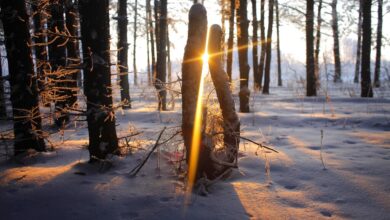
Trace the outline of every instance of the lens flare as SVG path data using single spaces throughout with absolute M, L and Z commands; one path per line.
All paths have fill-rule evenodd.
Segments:
M 205 52 L 202 57 L 203 63 L 203 67 L 200 81 L 196 107 L 194 123 L 193 132 L 189 162 L 188 173 L 187 194 L 188 196 L 187 203 L 195 183 L 198 164 L 199 155 L 201 142 L 202 128 L 202 113 L 204 85 L 204 80 L 208 72 L 208 60 L 209 56 L 207 52 L 208 48 L 209 28 L 207 32 Z

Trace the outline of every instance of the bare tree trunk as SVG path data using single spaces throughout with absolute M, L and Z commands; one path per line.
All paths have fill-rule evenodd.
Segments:
M 317 24 L 315 42 L 315 51 L 314 55 L 315 67 L 315 75 L 316 87 L 318 88 L 320 85 L 320 75 L 319 56 L 320 51 L 321 33 L 322 15 L 321 16 L 322 4 L 322 0 L 320 0 L 318 1 L 317 20 Z
M 133 38 L 133 63 L 134 81 L 134 85 L 138 85 L 138 76 L 137 69 L 136 56 L 137 36 L 137 26 L 138 8 L 138 0 L 135 0 L 134 11 L 134 18 L 133 31 L 134 29 Z
M 269 11 L 268 26 L 266 44 L 266 58 L 265 63 L 264 80 L 264 84 L 262 93 L 265 94 L 269 94 L 270 74 L 271 65 L 272 53 L 272 42 L 273 22 L 273 16 L 274 4 L 274 0 L 269 0 Z
M 340 82 L 342 81 L 341 76 L 341 66 L 340 55 L 339 38 L 338 23 L 337 4 L 337 0 L 333 0 L 331 5 L 332 7 L 332 27 L 334 42 L 334 59 L 335 69 L 334 82 Z
M 2 0 L 0 3 L 5 40 L 5 44 L 7 52 L 11 91 L 11 99 L 13 111 L 14 131 L 14 151 L 15 155 L 25 152 L 28 149 L 34 149 L 38 151 L 45 151 L 46 147 L 42 136 L 41 125 L 41 118 L 38 103 L 38 94 L 36 81 L 33 75 L 34 72 L 31 51 L 27 44 L 31 41 L 28 24 L 28 16 L 26 10 L 26 6 L 24 1 L 6 0 Z
M 276 19 L 276 23 L 277 37 L 277 56 L 278 74 L 278 86 L 282 86 L 282 76 L 281 63 L 281 59 L 280 42 L 280 32 L 279 27 L 280 29 L 279 12 L 279 5 L 278 0 L 275 0 Z
M 227 157 L 227 162 L 232 163 L 236 160 L 239 146 L 240 121 L 236 113 L 234 100 L 232 94 L 230 90 L 229 80 L 226 73 L 224 71 L 221 62 L 221 56 L 217 55 L 213 56 L 209 59 L 209 65 L 211 77 L 216 90 L 217 95 L 220 107 L 222 111 L 224 134 L 224 144 Z M 221 28 L 217 25 L 213 25 L 210 29 L 209 37 L 208 50 L 208 54 L 220 54 L 221 50 L 220 42 L 222 37 L 222 32 Z
M 71 96 L 69 102 L 69 106 L 73 106 L 77 101 L 77 89 L 78 91 L 77 83 L 78 75 L 81 74 L 78 67 L 80 64 L 79 43 L 77 39 L 74 38 L 69 40 L 67 44 L 67 69 L 73 69 L 75 72 L 71 74 L 71 81 L 69 84 L 69 88 L 71 88 Z M 65 3 L 66 27 L 69 33 L 73 37 L 77 37 L 78 33 L 77 26 L 78 28 L 78 23 L 77 19 L 78 15 L 76 7 L 72 0 L 66 0 Z
M 147 30 L 146 35 L 147 57 L 147 75 L 148 83 L 149 87 L 151 85 L 151 81 L 152 77 L 151 75 L 150 56 L 150 41 L 149 37 L 150 39 L 149 32 L 149 24 L 147 16 L 146 17 L 146 32 Z
M 256 0 L 251 0 L 252 6 L 252 12 L 253 18 L 252 23 L 253 29 L 252 44 L 252 48 L 253 68 L 253 76 L 254 82 L 257 82 L 259 81 L 258 68 L 258 26 L 257 13 L 257 9 Z M 254 83 L 254 89 L 256 89 L 257 88 L 256 83 Z
M 248 51 L 247 47 L 248 43 L 248 30 L 249 22 L 247 18 L 247 0 L 239 0 L 239 4 L 237 10 L 237 35 L 239 61 L 240 77 L 240 90 L 239 94 L 240 106 L 240 112 L 247 113 L 249 112 L 249 103 L 250 91 L 248 87 L 249 76 L 249 72 L 250 68 L 248 64 Z
M 374 82 L 374 86 L 376 87 L 380 87 L 380 82 L 381 62 L 381 57 L 382 37 L 382 33 L 383 13 L 383 0 L 378 0 L 378 19 L 377 30 L 376 49 L 376 58 L 375 67 Z
M 359 81 L 359 76 L 361 61 L 361 49 L 362 45 L 361 41 L 362 35 L 362 16 L 363 4 L 363 0 L 358 0 L 359 2 L 359 16 L 358 20 L 357 39 L 357 46 L 356 55 L 355 72 L 354 83 L 358 83 Z
M 158 109 L 163 111 L 167 110 L 166 103 L 166 97 L 167 93 L 165 88 L 166 80 L 166 67 L 167 53 L 166 49 L 167 37 L 167 0 L 161 0 L 160 5 L 160 13 L 158 25 L 159 25 L 159 32 L 158 30 L 159 41 L 157 55 L 157 71 L 155 83 L 155 86 L 158 92 L 158 98 L 159 100 Z
M 314 0 L 307 0 L 306 15 L 306 83 L 307 81 L 306 89 L 306 95 L 309 96 L 316 96 L 317 94 L 315 74 L 314 67 L 314 47 L 313 43 L 314 19 Z
M 5 94 L 4 81 L 6 81 L 2 79 L 3 74 L 2 67 L 3 62 L 3 58 L 0 52 L 0 118 L 5 117 L 7 116 L 6 111 L 6 99 Z M 3 32 L 3 30 L 0 31 L 1 32 Z
M 167 26 L 167 33 L 166 31 L 167 39 L 167 66 L 168 78 L 168 82 L 171 83 L 172 81 L 172 70 L 171 57 L 170 48 L 171 44 L 169 36 L 169 29 Z
M 361 77 L 361 97 L 373 97 L 373 91 L 371 83 L 370 59 L 371 57 L 371 10 L 372 0 L 363 0 L 363 8 L 362 15 L 363 19 L 362 24 L 362 30 L 363 34 L 362 39 L 362 44 Z
M 150 84 L 152 84 L 153 79 L 155 78 L 156 72 L 156 67 L 155 48 L 155 42 L 154 37 L 155 39 L 154 31 L 152 15 L 151 4 L 151 0 L 146 0 L 147 17 L 148 23 L 149 24 L 148 28 L 148 32 L 150 40 L 151 56 L 152 73 L 151 74 Z
M 227 62 L 227 72 L 230 82 L 232 79 L 232 71 L 233 57 L 233 53 L 234 35 L 234 26 L 235 8 L 235 0 L 230 0 L 230 6 L 229 25 L 229 32 L 228 43 Z
M 117 57 L 118 67 L 118 72 L 120 80 L 120 84 L 121 100 L 124 109 L 131 108 L 131 101 L 129 84 L 128 75 L 128 41 L 127 36 L 128 38 L 127 31 L 128 24 L 127 13 L 127 0 L 119 0 L 118 4 L 118 24 L 117 28 L 118 34 L 118 41 L 117 45 L 118 51 Z
M 263 80 L 264 67 L 266 51 L 266 45 L 265 32 L 265 28 L 264 24 L 265 18 L 264 13 L 265 15 L 265 0 L 261 0 L 261 7 L 260 14 L 261 14 L 260 21 L 260 25 L 261 37 L 260 35 L 261 43 L 261 51 L 259 63 L 258 77 L 259 81 L 257 82 L 255 82 L 256 88 L 258 89 L 262 88 Z
M 203 5 L 196 4 L 191 7 L 189 14 L 188 36 L 183 59 L 182 68 L 182 85 L 181 89 L 182 93 L 182 131 L 184 142 L 186 149 L 186 155 L 187 163 L 189 162 L 194 124 L 196 107 L 197 103 L 199 88 L 202 74 L 203 60 L 199 58 L 204 54 L 205 50 L 207 30 L 207 12 Z
M 83 50 L 90 55 L 85 57 L 84 78 L 84 92 L 87 98 L 87 119 L 89 135 L 89 144 L 88 148 L 90 153 L 90 161 L 93 162 L 97 159 L 104 159 L 109 153 L 117 153 L 118 145 L 115 124 L 115 114 L 113 108 L 111 85 L 110 57 L 109 30 L 109 0 L 92 1 L 86 0 L 80 0 L 81 31 Z M 99 19 L 96 19 L 96 15 L 99 15 Z

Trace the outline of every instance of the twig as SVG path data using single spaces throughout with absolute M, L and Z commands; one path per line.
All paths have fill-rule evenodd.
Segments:
M 322 133 L 324 133 L 322 129 L 321 131 L 321 139 L 320 152 L 320 156 L 321 160 L 324 170 L 326 170 L 326 168 L 324 162 L 322 153 L 323 143 L 323 138 L 324 134 Z
M 155 143 L 155 144 L 151 150 L 142 162 L 131 170 L 129 174 L 133 177 L 136 176 L 136 175 L 145 164 L 151 155 L 154 151 L 159 145 L 159 140 L 160 140 L 162 135 L 166 129 L 166 127 L 164 127 L 162 131 L 160 133 Z

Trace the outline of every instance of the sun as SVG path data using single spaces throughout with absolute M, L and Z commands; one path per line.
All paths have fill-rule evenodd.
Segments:
M 209 56 L 207 52 L 202 55 L 202 59 L 204 63 L 207 63 L 209 59 Z

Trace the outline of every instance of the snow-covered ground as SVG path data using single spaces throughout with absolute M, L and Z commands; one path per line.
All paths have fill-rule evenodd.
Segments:
M 87 136 L 87 131 L 83 122 L 69 125 L 62 137 L 58 134 L 51 138 L 55 151 L 36 155 L 25 160 L 26 165 L 21 165 L 1 157 L 0 168 L 0 219 L 280 219 L 390 219 L 390 90 L 387 84 L 386 89 L 376 90 L 376 99 L 359 99 L 358 85 L 334 85 L 320 92 L 320 97 L 306 98 L 300 85 L 289 85 L 283 88 L 271 88 L 271 95 L 256 94 L 251 100 L 252 113 L 240 115 L 242 136 L 275 148 L 279 153 L 261 149 L 249 142 L 241 141 L 239 163 L 239 169 L 235 170 L 229 178 L 212 185 L 207 196 L 193 195 L 189 204 L 185 203 L 184 179 L 176 174 L 176 167 L 169 161 L 175 154 L 174 150 L 180 148 L 179 142 L 171 142 L 155 153 L 136 177 L 130 177 L 129 173 L 150 150 L 163 127 L 168 127 L 161 140 L 165 140 L 180 128 L 181 112 L 179 98 L 173 111 L 157 112 L 153 88 L 139 88 L 132 91 L 134 109 L 117 112 L 118 136 L 125 136 L 137 130 L 143 133 L 131 138 L 129 152 L 126 156 L 112 158 L 112 166 L 88 165 Z M 12 124 L 0 125 L 0 130 L 10 128 Z M 4 152 L 5 147 L 1 145 L 0 152 Z M 54 129 L 47 125 L 46 129 Z

